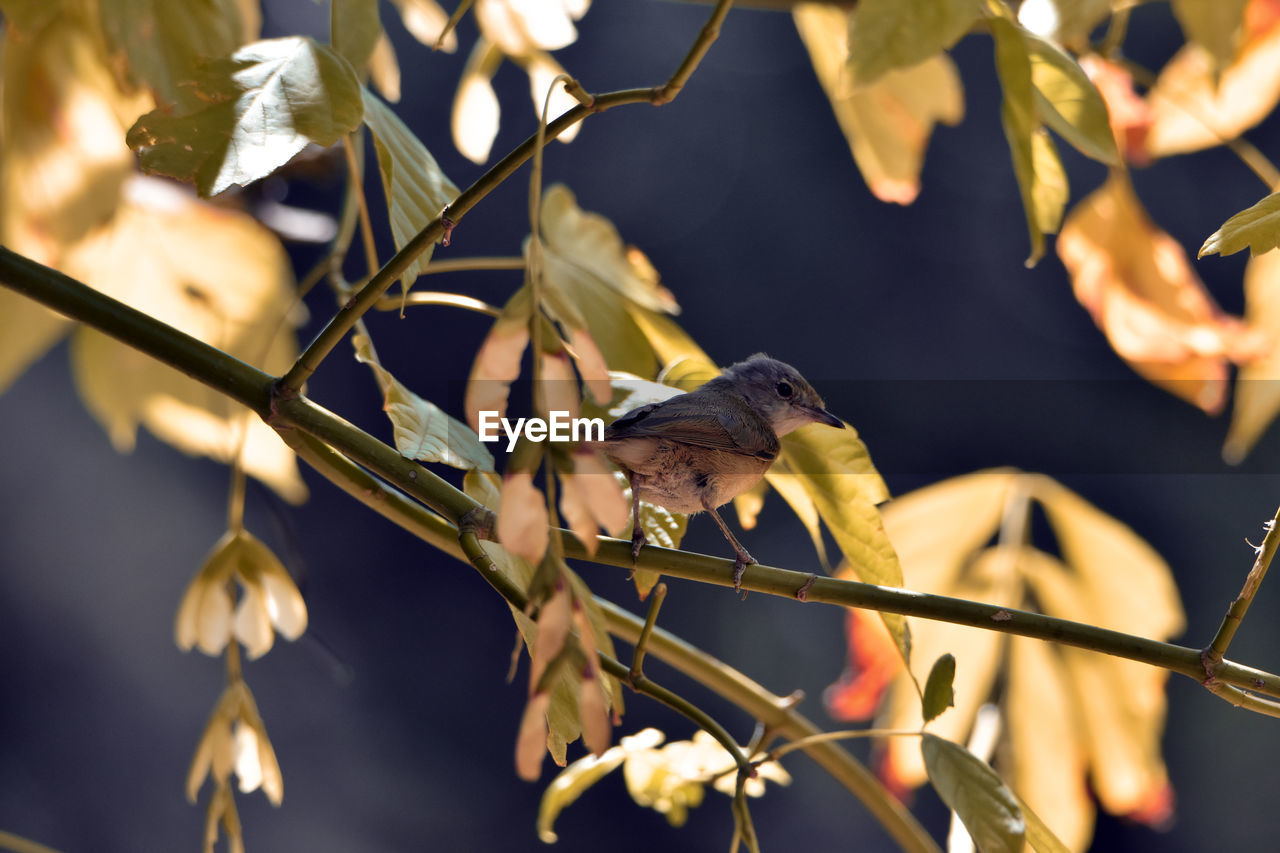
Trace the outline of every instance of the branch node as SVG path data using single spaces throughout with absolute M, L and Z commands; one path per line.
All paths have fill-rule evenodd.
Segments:
M 448 216 L 449 207 L 447 205 L 442 211 L 440 215 L 440 219 L 443 230 L 440 243 L 444 247 L 449 247 L 451 244 L 451 239 L 453 230 L 456 226 L 457 222 Z
M 496 515 L 486 507 L 478 506 L 467 511 L 460 517 L 458 527 L 460 532 L 473 534 L 479 539 L 493 540 L 496 523 Z
M 801 587 L 796 591 L 795 596 L 796 599 L 802 602 L 806 602 L 808 592 L 815 582 L 817 578 L 817 575 L 811 573 Z

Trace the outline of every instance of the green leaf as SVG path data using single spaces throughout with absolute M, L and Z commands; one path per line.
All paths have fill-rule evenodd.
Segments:
M 1218 68 L 1229 65 L 1233 59 L 1243 31 L 1244 12 L 1249 0 L 1171 0 L 1171 7 L 1188 41 L 1197 43 L 1209 53 Z
M 128 132 L 127 143 L 138 152 L 143 170 L 193 182 L 202 196 L 213 196 L 235 185 L 245 185 L 274 172 L 310 143 L 328 147 L 359 125 L 362 116 L 361 89 L 351 66 L 329 47 L 302 36 L 253 42 L 226 58 L 200 64 L 195 83 L 196 95 L 207 107 L 175 116 L 157 109 L 141 117 Z
M 1004 94 L 1001 112 L 1002 123 L 1011 152 L 1015 174 L 1023 200 L 1032 249 L 1026 263 L 1032 267 L 1044 253 L 1044 235 L 1058 230 L 1067 197 L 1066 177 L 1052 142 L 1039 124 L 1035 109 L 1035 95 L 1029 51 L 1019 26 L 1002 17 L 994 17 L 988 22 L 994 39 L 997 71 Z
M 330 40 L 334 49 L 359 71 L 363 71 L 368 62 L 382 31 L 377 0 L 331 0 L 330 31 Z
M 956 660 L 952 654 L 948 653 L 937 658 L 926 680 L 923 696 L 923 718 L 926 723 L 940 716 L 946 709 L 954 706 L 954 681 L 956 669 Z
M 545 790 L 540 803 L 537 821 L 537 830 L 540 841 L 547 844 L 553 844 L 559 839 L 552 827 L 560 812 L 574 802 L 587 790 L 622 764 L 628 753 L 620 746 L 614 746 L 600 756 L 588 755 L 571 763 L 555 777 Z
M 1216 231 L 1208 237 L 1198 252 L 1197 258 L 1216 253 L 1226 256 L 1248 247 L 1254 256 L 1270 251 L 1280 245 L 1280 193 L 1273 193 L 1250 207 L 1232 216 Z
M 1050 127 L 1084 155 L 1109 165 L 1120 165 L 1120 157 L 1111 128 L 1106 105 L 1096 87 L 1076 61 L 1053 44 L 1026 30 L 1019 28 L 1029 53 L 1031 76 L 1038 114 Z
M 865 447 L 852 427 L 837 431 L 822 425 L 808 425 L 783 438 L 779 460 L 766 476 L 775 489 L 781 477 L 794 477 L 808 495 L 822 520 L 830 530 L 852 570 L 865 582 L 889 586 L 903 586 L 903 574 L 897 555 L 886 534 L 877 504 L 888 497 L 887 487 L 871 464 Z M 905 618 L 897 614 L 880 613 L 904 660 L 909 660 L 911 641 Z M 784 486 L 780 491 L 787 496 Z
M 849 62 L 854 84 L 863 85 L 873 82 L 890 69 L 913 66 L 952 46 L 969 30 L 981 13 L 981 0 L 860 0 L 849 19 Z
M 198 66 L 201 61 L 225 57 L 244 42 L 246 28 L 240 14 L 241 4 L 233 0 L 188 0 L 178 3 L 167 0 L 100 0 L 99 9 L 103 31 L 111 51 L 124 53 L 131 76 L 151 89 L 160 105 L 176 104 L 187 110 L 197 109 L 202 104 L 197 91 L 187 84 L 198 76 Z
M 357 360 L 369 366 L 375 374 L 384 398 L 384 409 L 393 424 L 396 450 L 406 458 L 430 462 L 439 462 L 464 470 L 475 468 L 488 471 L 494 471 L 494 458 L 471 429 L 407 388 L 376 361 L 369 339 L 362 334 L 353 337 Z
M 1022 853 L 1027 824 L 1015 797 L 999 777 L 989 766 L 955 743 L 924 732 L 921 743 L 921 750 L 929 780 L 945 804 L 957 814 L 977 846 L 984 853 Z
M 401 249 L 422 229 L 440 215 L 445 207 L 457 197 L 459 190 L 444 174 L 433 156 L 407 126 L 379 99 L 367 90 L 362 90 L 365 122 L 372 132 L 389 213 L 392 233 L 397 249 Z M 406 271 L 401 278 L 406 291 L 429 262 L 432 252 L 429 247 Z

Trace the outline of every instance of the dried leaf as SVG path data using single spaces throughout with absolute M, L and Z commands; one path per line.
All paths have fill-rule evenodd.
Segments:
M 1250 207 L 1231 216 L 1220 228 L 1207 238 L 1197 254 L 1197 259 L 1212 254 L 1230 255 L 1249 247 L 1252 256 L 1256 256 L 1271 251 L 1280 243 L 1280 193 L 1272 193 Z
M 519 730 L 516 743 L 515 763 L 518 777 L 526 781 L 535 781 L 540 776 L 547 738 L 547 727 L 546 716 L 551 700 L 550 690 L 532 695 L 526 704 Z
M 463 470 L 476 469 L 494 471 L 494 459 L 474 432 L 433 404 L 408 389 L 375 360 L 368 337 L 356 335 L 353 339 L 357 360 L 368 365 L 376 377 L 383 396 L 385 411 L 393 424 L 396 450 L 406 458 L 429 462 L 440 462 Z
M 260 20 L 251 20 L 242 15 L 241 4 L 235 0 L 200 0 L 179 4 L 161 0 L 101 0 L 98 4 L 103 32 L 112 53 L 124 55 L 132 82 L 147 85 L 160 105 L 178 105 L 186 110 L 200 107 L 198 95 L 189 84 L 196 77 L 199 61 L 227 56 L 248 39 L 256 38 Z
M 1135 94 L 1132 75 L 1124 67 L 1093 54 L 1080 57 L 1081 66 L 1093 82 L 1105 103 L 1113 135 L 1124 159 L 1137 165 L 1146 165 L 1149 161 L 1146 138 L 1153 120 L 1151 108 L 1147 101 Z
M 1280 341 L 1280 253 L 1272 252 L 1251 259 L 1247 264 L 1244 277 L 1245 319 L 1253 327 L 1268 335 L 1273 343 L 1263 356 L 1240 367 L 1234 389 L 1231 423 L 1223 450 L 1223 459 L 1232 464 L 1238 464 L 1252 448 L 1280 411 L 1280 358 L 1280 347 L 1273 342 Z
M 890 69 L 914 66 L 955 44 L 979 18 L 982 6 L 981 0 L 861 0 L 848 18 L 849 61 L 854 85 L 872 84 Z
M 1118 173 L 1074 208 L 1058 240 L 1057 250 L 1071 277 L 1077 299 L 1088 309 L 1116 352 L 1141 375 L 1212 414 L 1224 404 L 1228 360 L 1247 361 L 1257 357 L 1266 341 L 1220 311 L 1196 275 L 1177 242 L 1151 224 L 1123 174 Z
M 470 427 L 478 433 L 480 426 L 479 415 L 480 411 L 496 411 L 500 417 L 505 415 L 510 385 L 519 375 L 524 351 L 530 339 L 529 324 L 532 308 L 532 302 L 528 288 L 520 288 L 504 307 L 503 313 L 495 322 L 476 354 L 466 388 L 464 406 Z
M 64 271 L 99 290 L 276 376 L 292 365 L 298 351 L 292 328 L 300 318 L 294 309 L 289 264 L 277 239 L 246 214 L 201 203 L 170 184 L 141 178 L 130 184 L 129 196 L 110 226 L 81 243 L 67 258 Z M 185 453 L 205 455 L 227 463 L 239 450 L 246 472 L 264 481 L 290 502 L 301 502 L 307 496 L 293 454 L 266 423 L 217 392 L 103 334 L 87 328 L 74 333 L 71 358 L 78 390 L 87 408 L 106 429 L 114 445 L 123 452 L 132 449 L 138 424 Z
M 923 733 L 920 748 L 932 784 L 945 804 L 959 816 L 978 848 L 987 853 L 1021 853 L 1026 830 L 1026 825 L 1015 797 L 989 766 L 955 743 Z
M 1267 117 L 1280 100 L 1280 26 L 1275 18 L 1260 11 L 1248 17 L 1257 19 L 1249 27 L 1235 60 L 1220 73 L 1210 52 L 1198 44 L 1186 45 L 1164 66 L 1147 98 L 1152 110 L 1152 125 L 1146 141 L 1148 154 L 1154 158 L 1204 149 L 1235 138 Z M 1256 1 L 1249 6 L 1250 13 L 1264 6 Z M 1232 0 L 1220 6 L 1225 10 L 1239 2 Z
M 242 47 L 229 57 L 201 63 L 193 90 L 203 106 L 174 116 L 159 110 L 143 115 L 128 132 L 127 144 L 138 152 L 143 170 L 194 183 L 202 196 L 213 196 L 235 185 L 246 185 L 277 170 L 309 143 L 330 146 L 358 126 L 363 114 L 360 85 L 351 66 L 331 48 L 303 36 L 259 41 Z
M 838 7 L 804 2 L 793 9 L 796 26 L 808 50 L 818 79 L 831 104 L 859 169 L 872 192 L 881 200 L 909 205 L 918 196 L 925 149 L 936 121 L 955 126 L 963 117 L 964 105 L 960 78 L 952 60 L 940 52 L 911 67 L 889 69 L 871 85 L 854 86 L 848 67 L 846 12 Z
M 535 564 L 540 563 L 549 543 L 548 516 L 544 495 L 533 485 L 531 472 L 521 471 L 504 475 L 497 529 L 498 540 L 506 550 Z

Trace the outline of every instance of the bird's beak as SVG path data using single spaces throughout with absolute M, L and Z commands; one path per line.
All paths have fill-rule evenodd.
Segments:
M 844 423 L 836 416 L 827 410 L 815 407 L 809 411 L 815 422 L 822 423 L 837 428 L 844 428 Z

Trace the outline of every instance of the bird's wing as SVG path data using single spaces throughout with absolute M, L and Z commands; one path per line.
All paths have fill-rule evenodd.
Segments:
M 641 407 L 625 414 L 606 428 L 605 440 L 639 437 L 668 439 L 692 445 L 734 452 L 773 460 L 779 451 L 779 443 L 769 424 L 744 402 L 732 397 L 717 399 L 714 406 L 696 391 Z

